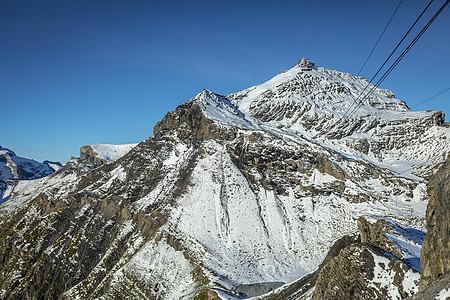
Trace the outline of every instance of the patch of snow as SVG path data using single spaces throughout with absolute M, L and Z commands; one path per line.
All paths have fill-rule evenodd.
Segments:
M 373 256 L 375 264 L 374 267 L 374 276 L 370 286 L 376 289 L 380 288 L 385 289 L 388 293 L 389 299 L 402 299 L 398 289 L 394 284 L 395 271 L 389 268 L 389 260 L 386 258 L 376 254 L 370 251 Z M 420 273 L 409 270 L 409 271 L 405 273 L 404 279 L 402 283 L 404 291 L 410 295 L 417 293 L 418 289 L 417 283 L 419 282 L 420 277 Z
M 55 172 L 62 168 L 62 166 L 58 164 L 54 163 L 48 162 L 48 164 Z
M 183 144 L 184 143 L 180 143 L 178 144 L 177 144 L 174 150 L 174 151 L 171 152 L 169 158 L 163 161 L 163 164 L 166 166 L 172 166 L 176 164 L 181 156 L 186 152 L 188 148 L 187 145 Z
M 155 290 L 157 298 L 172 300 L 186 299 L 193 299 L 196 285 L 191 273 L 193 270 L 188 260 L 184 258 L 183 252 L 175 250 L 163 240 L 156 242 L 147 242 L 126 264 L 113 274 L 113 279 L 111 283 L 111 288 L 129 276 L 140 279 L 141 284 L 146 284 L 153 285 L 159 282 L 159 289 Z
M 96 153 L 98 158 L 103 159 L 109 162 L 114 161 L 123 156 L 127 153 L 138 144 L 136 143 L 132 143 L 134 144 L 123 144 L 119 145 L 105 144 L 95 144 L 90 146 L 95 153 Z
M 437 300 L 446 300 L 450 298 L 450 288 L 445 289 L 441 290 L 439 294 L 434 298 Z

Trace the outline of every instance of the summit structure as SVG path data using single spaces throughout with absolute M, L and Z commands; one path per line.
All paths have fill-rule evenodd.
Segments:
M 303 58 L 299 61 L 298 65 L 301 67 L 301 70 L 306 71 L 310 71 L 315 65 L 314 63 L 310 62 L 310 60 Z

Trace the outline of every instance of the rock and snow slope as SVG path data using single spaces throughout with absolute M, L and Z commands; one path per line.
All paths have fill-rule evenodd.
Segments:
M 0 147 L 0 205 L 10 198 L 9 191 L 12 186 L 16 185 L 19 180 L 32 180 L 44 177 L 49 175 L 61 168 L 61 164 L 56 162 L 44 161 L 44 163 L 40 163 L 34 160 L 17 156 L 14 152 L 9 149 Z
M 17 156 L 14 152 L 9 149 L 3 148 L 0 145 L 0 180 L 30 180 L 40 178 L 48 175 L 54 172 L 57 167 L 57 163 L 53 163 L 51 167 L 50 162 L 46 163 L 40 163 L 34 160 L 21 157 Z
M 344 114 L 366 85 L 366 79 L 320 67 L 306 72 L 295 66 L 263 84 L 225 96 L 206 90 L 168 114 L 154 127 L 154 136 L 136 146 L 121 158 L 87 172 L 75 172 L 72 179 L 52 185 L 52 194 L 41 194 L 3 219 L 0 225 L 2 239 L 15 245 L 9 252 L 7 244 L 1 243 L 4 264 L 0 273 L 10 279 L 0 284 L 1 295 L 16 297 L 27 295 L 31 297 L 63 295 L 69 298 L 112 297 L 125 293 L 136 298 L 188 299 L 218 295 L 224 299 L 243 297 L 242 288 L 257 284 L 274 286 L 295 280 L 317 269 L 334 241 L 357 232 L 356 219 L 362 216 L 387 217 L 422 230 L 426 204 L 425 181 L 447 155 L 450 148 L 450 132 L 441 112 L 412 112 L 388 90 L 377 89 L 351 117 Z M 174 288 L 174 282 L 188 283 Z M 84 152 L 89 158 L 92 147 Z M 164 269 L 169 261 L 173 267 Z
M 98 144 L 90 146 L 85 146 L 80 149 L 80 158 L 73 158 L 63 166 L 59 163 L 47 161 L 42 164 L 35 161 L 18 157 L 10 150 L 4 149 L 0 150 L 0 156 L 4 152 L 10 157 L 7 161 L 14 161 L 18 162 L 16 168 L 11 162 L 12 170 L 18 170 L 27 169 L 29 174 L 31 169 L 40 171 L 28 177 L 7 177 L 2 179 L 11 179 L 9 180 L 0 180 L 0 218 L 20 205 L 24 202 L 43 192 L 54 197 L 61 197 L 61 191 L 67 190 L 77 182 L 79 176 L 103 164 L 116 160 L 125 154 L 138 144 L 109 145 L 111 144 Z M 25 174 L 21 170 L 20 174 Z M 5 187 L 2 190 L 1 186 Z
M 82 147 L 80 151 L 80 155 L 83 156 L 83 152 L 88 152 L 98 160 L 102 160 L 106 162 L 111 162 L 116 160 L 124 155 L 137 145 L 137 143 L 132 144 L 122 144 L 118 145 L 106 144 L 96 144 Z

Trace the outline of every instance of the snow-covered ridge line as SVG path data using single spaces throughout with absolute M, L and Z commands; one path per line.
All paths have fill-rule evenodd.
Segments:
M 54 163 L 47 161 L 41 163 L 35 160 L 18 156 L 11 150 L 0 146 L 0 180 L 30 180 L 40 178 L 48 175 L 54 172 L 59 167 L 58 164 L 60 163 Z
M 264 83 L 224 96 L 218 95 L 208 90 L 204 90 L 191 100 L 199 103 L 205 116 L 222 126 L 265 131 L 277 136 L 287 138 L 300 143 L 307 141 L 312 142 L 339 153 L 350 159 L 361 160 L 381 167 L 390 169 L 394 172 L 410 178 L 419 179 L 414 174 L 418 168 L 428 169 L 446 159 L 440 154 L 450 152 L 450 130 L 443 126 L 445 116 L 439 111 L 411 111 L 403 101 L 396 99 L 390 90 L 375 88 L 373 93 L 363 101 L 363 105 L 353 114 L 347 113 L 354 103 L 358 102 L 363 91 L 372 87 L 365 78 L 320 67 L 305 71 L 297 65 Z
M 121 144 L 117 145 L 109 144 L 95 144 L 90 146 L 92 149 L 97 155 L 98 159 L 103 159 L 109 162 L 112 161 L 116 160 L 121 157 L 127 153 L 139 143 L 133 143 L 131 144 Z

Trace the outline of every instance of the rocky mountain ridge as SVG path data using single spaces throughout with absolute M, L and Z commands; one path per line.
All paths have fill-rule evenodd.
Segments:
M 79 177 L 93 169 L 117 159 L 124 155 L 137 144 L 110 145 L 108 144 L 98 144 L 94 145 L 80 147 L 80 158 L 74 157 L 63 166 L 59 163 L 54 163 L 46 160 L 44 164 L 51 166 L 56 170 L 49 172 L 41 172 L 28 179 L 22 180 L 20 178 L 13 180 L 6 180 L 0 181 L 0 185 L 3 183 L 4 188 L 0 198 L 2 205 L 0 208 L 0 218 L 22 204 L 23 202 L 40 193 L 47 193 L 49 196 L 55 193 L 59 194 L 61 190 L 65 190 L 65 188 L 61 188 L 60 184 L 72 186 Z M 43 169 L 48 171 L 48 168 Z
M 68 299 L 108 299 L 116 297 L 170 299 L 243 299 L 251 289 L 254 296 L 283 284 L 295 282 L 317 270 L 336 240 L 359 233 L 356 220 L 360 217 L 387 218 L 405 226 L 423 229 L 426 204 L 426 180 L 447 157 L 450 146 L 450 133 L 440 112 L 412 112 L 388 90 L 377 90 L 356 115 L 348 117 L 344 114 L 366 84 L 362 78 L 319 67 L 308 72 L 296 66 L 264 84 L 225 96 L 218 95 L 206 90 L 166 115 L 154 128 L 154 135 L 115 161 L 90 170 L 73 172 L 67 177 L 47 182 L 20 199 L 24 204 L 1 220 L 0 243 L 3 265 L 0 274 L 10 279 L 0 284 L 1 298 L 61 297 Z M 390 260 L 384 262 L 371 247 L 357 246 L 346 251 L 369 254 L 360 257 L 390 265 Z M 418 285 L 410 280 L 409 295 Z M 403 275 L 411 271 L 400 266 Z
M 61 167 L 62 167 L 60 163 L 56 162 L 44 161 L 44 163 L 40 163 L 34 160 L 21 157 L 17 156 L 12 150 L 0 147 L 0 180 L 31 180 L 43 177 L 48 175 L 56 171 Z

